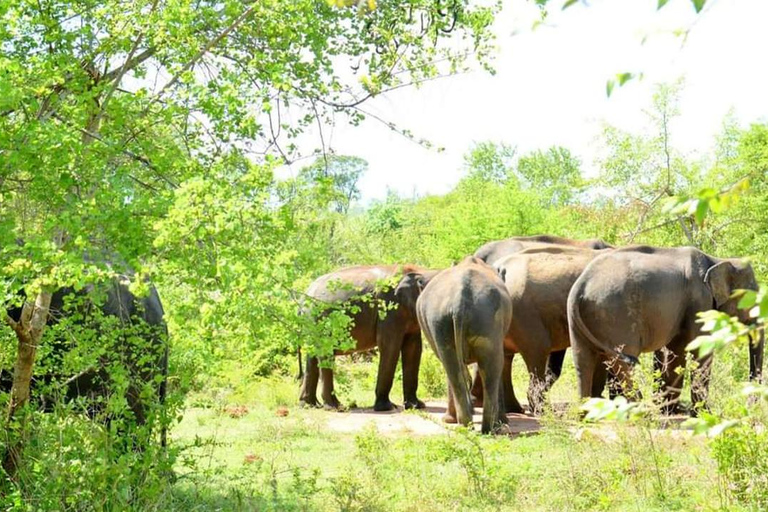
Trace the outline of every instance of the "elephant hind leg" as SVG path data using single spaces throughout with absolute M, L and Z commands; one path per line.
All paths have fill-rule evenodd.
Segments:
M 452 346 L 447 347 L 442 347 L 439 354 L 448 378 L 450 388 L 456 412 L 456 418 L 459 424 L 472 425 L 473 409 L 471 402 L 468 383 L 465 379 L 465 374 L 464 361 L 459 361 L 456 349 Z
M 587 342 L 581 339 L 577 333 L 571 330 L 572 350 L 576 374 L 578 380 L 579 394 L 582 399 L 591 397 L 593 390 L 593 382 L 598 364 L 600 364 L 601 358 L 595 349 Z
M 319 366 L 317 358 L 308 356 L 306 362 L 306 369 L 303 376 L 301 389 L 300 392 L 300 405 L 315 407 L 319 405 L 316 394 L 319 377 Z
M 473 380 L 472 384 L 471 391 L 472 402 L 474 407 L 481 407 L 483 402 L 483 382 L 478 365 L 474 364 Z
M 324 407 L 331 409 L 341 409 L 341 404 L 335 394 L 334 385 L 334 377 L 332 368 L 321 368 L 321 371 L 323 387 L 322 395 L 323 399 Z
M 555 351 L 550 353 L 547 362 L 547 369 L 546 373 L 547 377 L 547 390 L 558 380 L 561 374 L 566 352 L 566 349 Z
M 492 348 L 487 352 L 478 354 L 478 366 L 481 373 L 484 389 L 483 411 L 481 431 L 484 435 L 493 432 L 499 424 L 507 423 L 505 414 L 500 409 L 500 397 L 503 392 L 501 388 L 501 382 L 504 359 L 501 347 L 501 340 L 498 340 L 497 351 Z
M 654 372 L 657 379 L 658 391 L 658 395 L 656 399 L 660 406 L 664 414 L 674 414 L 680 410 L 680 395 L 682 390 L 683 376 L 679 369 L 685 366 L 685 352 L 678 354 L 676 350 L 671 350 L 666 347 L 654 352 Z
M 512 366 L 514 355 L 514 353 L 505 354 L 502 375 L 502 381 L 504 412 L 507 413 L 516 413 L 520 414 L 524 413 L 524 410 L 516 397 L 514 390 L 512 378 Z

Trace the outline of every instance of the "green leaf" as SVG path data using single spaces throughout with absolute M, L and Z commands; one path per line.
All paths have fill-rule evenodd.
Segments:
M 704 7 L 706 0 L 692 0 L 692 2 L 697 13 L 701 12 L 701 11 Z
M 578 2 L 578 0 L 567 0 L 564 4 L 562 8 L 564 10 L 570 7 Z
M 607 97 L 610 97 L 613 91 L 615 84 L 616 83 L 612 80 L 608 80 L 606 84 L 606 91 Z
M 699 200 L 695 212 L 694 217 L 697 225 L 702 226 L 707 213 L 709 210 L 709 203 L 706 201 Z
M 662 8 L 663 7 L 667 4 L 669 0 L 658 0 L 657 10 Z
M 633 74 L 628 72 L 624 72 L 624 73 L 617 74 L 617 79 L 619 86 L 622 86 L 627 82 L 633 78 L 635 78 Z

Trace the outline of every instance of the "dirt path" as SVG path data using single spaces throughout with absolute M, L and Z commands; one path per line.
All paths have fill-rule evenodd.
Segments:
M 359 432 L 372 423 L 379 432 L 387 434 L 399 434 L 408 433 L 416 435 L 435 435 L 445 433 L 451 426 L 443 423 L 442 418 L 446 410 L 446 402 L 427 402 L 427 408 L 422 410 L 418 413 L 405 413 L 401 410 L 386 412 L 376 412 L 371 408 L 360 408 L 352 409 L 346 412 L 332 413 L 327 423 L 328 427 L 331 431 L 350 433 Z M 537 431 L 540 427 L 539 421 L 532 416 L 525 414 L 508 414 L 512 434 Z M 475 408 L 473 420 L 478 430 L 481 422 L 481 409 Z
M 442 434 L 454 426 L 443 423 L 442 418 L 446 410 L 446 402 L 427 402 L 427 408 L 417 412 L 404 412 L 400 409 L 388 412 L 376 412 L 371 408 L 356 408 L 343 412 L 329 412 L 327 426 L 332 431 L 347 433 L 358 433 L 373 424 L 380 433 L 387 435 L 407 435 L 428 436 Z M 542 428 L 540 420 L 529 414 L 507 414 L 511 436 L 534 434 Z M 579 440 L 585 435 L 595 435 L 607 441 L 614 441 L 618 439 L 616 432 L 610 425 L 574 425 L 569 430 Z M 652 431 L 675 437 L 688 437 L 693 433 L 689 430 L 682 430 L 678 427 L 688 416 L 682 415 L 665 417 L 660 428 Z M 482 408 L 475 408 L 473 419 L 476 430 L 480 430 Z M 565 410 L 569 404 L 555 404 L 555 408 Z

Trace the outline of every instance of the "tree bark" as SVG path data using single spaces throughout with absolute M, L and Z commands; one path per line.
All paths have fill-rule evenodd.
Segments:
M 23 307 L 21 317 L 18 322 L 6 316 L 6 321 L 15 331 L 18 341 L 17 359 L 14 368 L 13 382 L 10 401 L 6 421 L 8 430 L 17 429 L 17 435 L 9 444 L 2 463 L 4 469 L 10 477 L 14 477 L 19 467 L 27 430 L 22 420 L 21 424 L 14 426 L 13 422 L 18 412 L 29 401 L 31 380 L 36 356 L 36 352 L 46 324 L 52 296 L 51 291 L 45 290 L 39 293 L 34 303 L 26 302 Z

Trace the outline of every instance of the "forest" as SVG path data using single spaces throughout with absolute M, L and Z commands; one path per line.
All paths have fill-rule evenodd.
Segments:
M 359 155 L 334 152 L 322 127 L 378 122 L 428 151 L 438 151 L 433 142 L 365 108 L 372 99 L 472 70 L 494 74 L 496 20 L 506 3 L 445 0 L 264 0 L 257 2 L 165 0 L 9 0 L 0 2 L 0 371 L 0 510 L 765 510 L 768 505 L 768 394 L 750 344 L 763 334 L 768 309 L 768 123 L 727 115 L 715 140 L 703 140 L 695 155 L 677 146 L 675 122 L 698 114 L 682 108 L 686 78 L 656 84 L 641 108 L 644 126 L 634 132 L 603 122 L 594 166 L 559 144 L 524 152 L 503 136 L 462 147 L 461 177 L 446 194 L 404 194 L 391 187 L 381 199 L 363 200 L 362 181 L 372 164 Z M 481 433 L 480 406 L 468 425 L 446 425 L 447 373 L 430 340 L 417 334 L 421 364 L 416 366 L 420 405 L 403 395 L 413 383 L 404 350 L 388 395 L 395 409 L 378 412 L 382 350 L 332 357 L 356 345 L 354 313 L 374 305 L 381 322 L 399 308 L 374 294 L 355 306 L 318 301 L 311 285 L 318 277 L 355 264 L 454 270 L 487 242 L 539 235 L 603 241 L 611 254 L 626 246 L 691 247 L 713 258 L 739 258 L 754 271 L 755 286 L 730 288 L 725 298 L 734 310 L 698 311 L 695 334 L 681 346 L 689 363 L 672 373 L 685 377 L 680 408 L 671 413 L 658 405 L 659 369 L 649 348 L 631 371 L 633 388 L 585 400 L 571 350 L 567 350 L 561 376 L 539 397 L 522 356 L 514 359 L 512 381 L 526 412 L 508 414 L 509 427 L 496 435 Z M 336 404 L 307 401 L 300 378 L 334 371 Z M 688 398 L 698 369 L 713 355 L 705 404 Z M 543 20 L 553 10 L 591 10 L 589 2 L 534 0 Z M 678 3 L 704 17 L 713 0 L 647 1 L 649 12 Z M 623 71 L 607 82 L 607 95 L 619 94 L 642 78 Z M 397 277 L 382 284 L 395 290 Z

